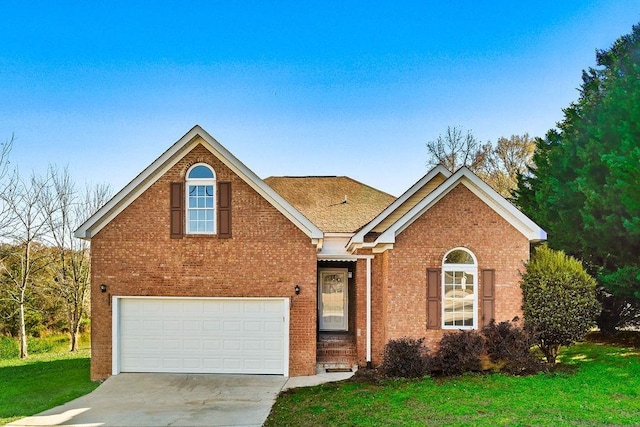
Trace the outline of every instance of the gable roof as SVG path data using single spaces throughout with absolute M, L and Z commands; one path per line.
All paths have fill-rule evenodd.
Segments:
M 266 177 L 265 182 L 324 232 L 343 233 L 351 233 L 356 231 L 373 219 L 376 215 L 394 201 L 395 197 L 345 176 L 306 176 L 302 177 Z
M 348 245 L 349 249 L 353 251 L 359 247 L 369 247 L 383 251 L 393 246 L 396 237 L 417 219 L 459 184 L 464 185 L 509 223 L 532 242 L 546 240 L 547 235 L 545 231 L 494 190 L 466 167 L 461 167 L 452 175 L 447 171 L 446 173 L 441 170 L 442 166 L 437 166 L 426 175 L 370 223 L 352 237 Z M 403 204 L 435 177 L 440 173 L 449 177 L 408 210 L 404 211 L 400 217 L 378 234 L 373 242 L 365 243 L 365 236 L 404 205 Z
M 438 185 L 451 176 L 451 172 L 440 164 L 432 169 L 406 191 L 385 209 L 357 232 L 351 239 L 350 244 L 364 242 L 364 237 L 371 232 L 376 232 L 380 233 L 385 230 L 437 187 Z
M 271 188 L 267 185 L 253 172 L 203 129 L 196 125 L 145 169 L 75 231 L 75 236 L 84 239 L 90 239 L 137 198 L 183 157 L 199 144 L 201 144 L 271 204 L 317 244 L 322 245 L 323 232 Z

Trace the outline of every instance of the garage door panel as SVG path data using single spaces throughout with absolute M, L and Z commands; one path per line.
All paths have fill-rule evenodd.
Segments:
M 220 331 L 222 328 L 222 322 L 218 320 L 206 320 L 202 323 L 203 327 L 203 331 L 215 331 L 213 332 Z M 207 315 L 212 313 L 205 312 L 204 314 Z
M 203 363 L 202 365 L 204 369 L 204 370 L 208 370 L 213 372 L 222 370 L 222 362 L 220 358 L 217 358 L 205 357 L 203 358 L 202 359 Z
M 279 322 L 273 322 L 265 321 L 263 325 L 263 329 L 265 333 L 270 335 L 273 334 L 282 333 L 283 331 L 283 325 Z
M 262 348 L 262 343 L 261 341 L 253 340 L 244 340 L 244 350 L 248 351 L 252 351 L 261 350 Z
M 163 302 L 159 300 L 147 300 L 142 303 L 141 311 L 147 314 L 160 313 L 163 311 Z
M 198 369 L 198 371 L 201 367 L 201 360 L 199 359 L 189 359 L 185 358 L 184 360 L 183 358 L 184 363 L 184 367 L 188 369 Z
M 284 302 L 280 299 L 263 300 L 247 299 L 167 299 L 121 298 L 119 303 L 120 361 L 120 371 L 125 372 L 261 373 L 284 374 L 286 351 L 285 347 Z
M 259 321 L 245 321 L 243 324 L 245 334 L 246 333 L 261 333 L 262 331 L 262 323 Z
M 243 303 L 225 302 L 223 304 L 223 312 L 226 314 L 233 314 L 242 313 L 243 311 Z
M 203 325 L 203 321 L 193 320 L 186 320 L 184 321 L 183 322 L 183 327 L 186 333 L 187 332 L 193 332 L 200 333 L 202 330 Z
M 183 349 L 186 351 L 202 351 L 202 342 L 199 340 L 193 340 L 185 339 L 183 342 Z

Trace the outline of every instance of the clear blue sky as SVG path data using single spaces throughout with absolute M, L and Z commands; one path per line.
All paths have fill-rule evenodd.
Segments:
M 50 162 L 69 169 L 78 184 L 108 182 L 117 191 L 194 125 L 199 124 L 259 175 L 347 175 L 397 196 L 426 172 L 426 143 L 453 124 L 470 130 L 483 142 L 514 134 L 543 135 L 562 118 L 562 109 L 577 99 L 582 69 L 595 65 L 595 48 L 605 49 L 640 20 L 640 1 L 520 1 L 258 2 L 49 1 L 36 3 L 0 0 L 0 142 L 16 136 L 12 159 L 22 173 L 43 172 Z

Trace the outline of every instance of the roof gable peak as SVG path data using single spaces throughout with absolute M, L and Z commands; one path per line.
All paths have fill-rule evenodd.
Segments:
M 216 140 L 199 125 L 196 125 L 185 134 L 131 181 L 110 200 L 75 231 L 74 236 L 89 240 L 129 205 L 198 144 L 201 144 L 290 220 L 302 231 L 314 241 L 320 244 L 323 237 L 323 232 L 319 229 L 272 189 L 252 171 Z

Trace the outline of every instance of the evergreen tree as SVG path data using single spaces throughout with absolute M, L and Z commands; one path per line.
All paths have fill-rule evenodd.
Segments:
M 583 72 L 579 99 L 564 110 L 564 119 L 542 139 L 538 139 L 534 161 L 534 165 L 526 175 L 521 175 L 515 201 L 523 211 L 549 232 L 549 245 L 582 259 L 601 286 L 601 297 L 618 298 L 618 303 L 603 301 L 605 308 L 612 304 L 621 309 L 640 305 L 640 25 L 635 25 L 631 33 L 618 39 L 609 50 L 596 51 L 597 67 Z M 630 319 L 623 319 L 618 311 L 613 319 L 605 316 L 599 320 L 600 327 L 608 331 Z M 631 321 L 638 317 L 632 313 Z

